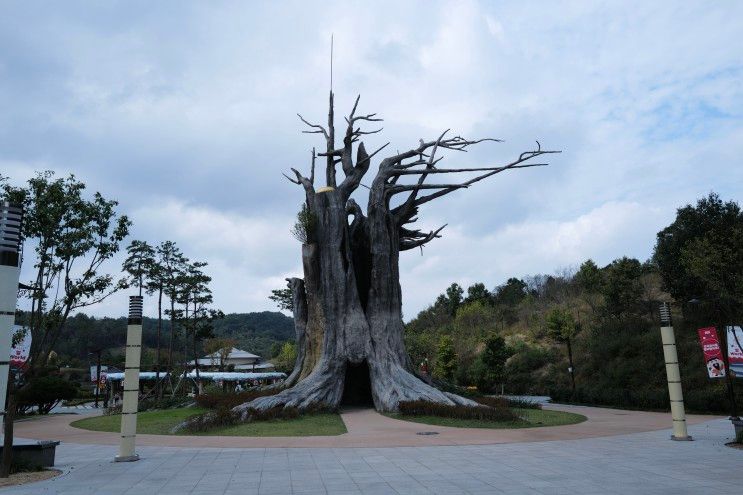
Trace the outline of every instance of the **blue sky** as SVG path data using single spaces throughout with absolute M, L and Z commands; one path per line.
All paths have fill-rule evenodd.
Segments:
M 739 201 L 743 182 L 743 52 L 740 48 L 743 8 L 740 2 L 412 2 L 173 2 L 1 2 L 0 32 L 0 173 L 19 183 L 43 168 L 74 174 L 107 197 L 116 198 L 134 221 L 133 237 L 155 242 L 175 239 L 190 258 L 209 262 L 217 304 L 229 313 L 273 308 L 266 294 L 300 271 L 298 243 L 288 234 L 303 193 L 280 175 L 290 167 L 307 168 L 310 147 L 320 145 L 315 136 L 302 134 L 297 112 L 314 121 L 326 116 L 330 34 L 335 37 L 334 82 L 338 116 L 348 113 L 357 93 L 362 95 L 360 111 L 383 116 L 385 131 L 366 140 L 368 150 L 389 141 L 391 150 L 406 149 L 449 128 L 468 137 L 500 137 L 505 143 L 482 145 L 468 154 L 448 157 L 449 165 L 494 165 L 506 162 L 538 140 L 547 148 L 564 150 L 548 167 L 502 175 L 425 207 L 420 224 L 426 228 L 448 223 L 444 237 L 423 250 L 403 253 L 401 264 L 405 317 L 411 317 L 454 280 L 465 286 L 480 280 L 491 288 L 511 276 L 554 272 L 592 258 L 602 264 L 624 255 L 648 258 L 657 231 L 672 221 L 676 208 L 712 191 Z M 124 294 L 92 309 L 98 315 L 123 315 Z

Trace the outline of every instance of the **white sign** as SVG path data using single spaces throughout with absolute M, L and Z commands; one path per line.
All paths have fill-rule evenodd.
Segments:
M 743 329 L 739 326 L 728 326 L 727 329 L 728 355 L 730 371 L 734 373 L 734 376 L 743 378 L 743 349 L 740 347 L 743 346 Z
M 97 379 L 97 367 L 96 365 L 92 365 L 91 367 L 90 365 L 90 370 L 91 382 L 95 384 L 98 380 Z M 101 382 L 105 384 L 106 378 L 106 373 L 108 368 L 105 364 L 100 367 L 101 373 Z
M 19 368 L 25 365 L 29 358 L 31 346 L 32 338 L 30 330 L 18 325 L 13 325 L 13 333 L 14 337 L 19 331 L 24 333 L 23 339 L 11 348 L 10 359 L 11 366 Z

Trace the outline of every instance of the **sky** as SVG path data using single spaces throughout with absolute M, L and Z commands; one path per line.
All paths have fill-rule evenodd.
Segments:
M 390 141 L 389 152 L 414 148 L 420 139 L 433 140 L 445 129 L 471 138 L 496 137 L 505 142 L 481 144 L 466 154 L 447 155 L 446 166 L 497 166 L 540 144 L 563 153 L 549 157 L 550 166 L 504 173 L 424 206 L 419 227 L 428 229 L 447 224 L 443 237 L 418 250 L 401 253 L 400 267 L 406 320 L 429 305 L 453 281 L 466 287 L 478 281 L 493 289 L 509 277 L 558 272 L 591 258 L 602 266 L 624 255 L 646 260 L 652 253 L 656 233 L 673 221 L 676 209 L 713 191 L 740 202 L 743 189 L 743 60 L 743 3 L 732 1 L 498 2 L 385 2 L 219 2 L 0 2 L 0 173 L 19 185 L 41 169 L 74 175 L 107 198 L 116 199 L 133 222 L 131 239 L 176 241 L 188 258 L 207 262 L 216 305 L 228 313 L 276 309 L 267 296 L 289 276 L 301 275 L 300 244 L 289 234 L 304 192 L 281 176 L 292 166 L 307 172 L 311 147 L 323 145 L 317 135 L 305 134 L 296 113 L 316 122 L 326 119 L 330 74 L 330 36 L 334 37 L 333 78 L 338 129 L 359 93 L 359 111 L 384 117 L 384 130 L 364 140 L 368 150 Z M 122 292 L 85 311 L 100 316 L 124 316 L 127 297 Z M 30 263 L 25 263 L 23 277 L 30 278 Z

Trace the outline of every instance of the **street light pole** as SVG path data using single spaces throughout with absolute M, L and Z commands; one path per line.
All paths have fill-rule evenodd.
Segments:
M 9 477 L 12 460 L 13 432 L 13 422 L 15 410 L 14 396 L 10 396 L 9 404 L 6 404 L 9 383 L 10 357 L 20 275 L 22 239 L 21 235 L 22 231 L 23 209 L 22 205 L 6 202 L 0 202 L 0 413 L 4 420 L 4 431 L 2 462 L 0 464 L 0 477 L 5 478 Z
M 10 357 L 20 275 L 21 257 L 21 231 L 23 212 L 22 205 L 6 202 L 0 202 L 0 414 L 5 415 L 9 373 Z
M 661 332 L 666 369 L 673 425 L 673 433 L 671 437 L 672 440 L 684 440 L 689 441 L 693 438 L 688 435 L 684 406 L 680 372 L 674 332 L 672 325 L 671 318 L 670 303 L 664 302 L 660 304 Z
M 119 455 L 114 458 L 115 462 L 129 462 L 139 460 L 139 456 L 135 453 L 135 443 L 137 424 L 137 416 L 139 392 L 139 378 L 141 355 L 143 298 L 140 294 L 139 296 L 130 296 L 127 334 L 123 401 L 121 419 L 121 435 Z

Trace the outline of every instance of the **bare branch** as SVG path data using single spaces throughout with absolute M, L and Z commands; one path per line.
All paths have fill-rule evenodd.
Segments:
M 438 234 L 447 226 L 446 224 L 438 229 L 422 236 L 416 233 L 416 235 L 412 238 L 401 238 L 399 248 L 400 251 L 410 250 L 424 245 L 436 238 L 442 237 Z
M 470 168 L 448 169 L 413 169 L 394 171 L 393 175 L 397 176 L 402 175 L 429 174 L 453 173 L 481 171 L 506 170 L 502 165 L 501 167 L 480 167 Z M 548 163 L 539 163 L 535 164 L 528 164 L 512 166 L 510 169 L 527 168 L 541 166 L 548 166 Z
M 388 189 L 388 194 L 396 194 L 408 191 L 413 191 L 435 189 L 449 189 L 453 188 L 457 189 L 462 188 L 467 188 L 469 184 L 464 183 L 462 184 L 425 184 L 403 185 L 396 185 Z
M 459 186 L 468 186 L 503 171 L 515 168 L 526 168 L 520 165 L 520 164 L 532 158 L 545 154 L 549 154 L 560 153 L 560 151 L 543 151 L 541 148 L 535 151 L 525 152 L 520 155 L 518 159 L 504 166 L 496 168 L 488 172 L 463 183 Z M 415 205 L 419 206 L 425 203 L 454 191 L 462 187 L 451 187 L 426 196 L 419 198 L 415 201 Z M 537 166 L 542 166 L 542 164 L 533 164 Z
M 322 126 L 318 124 L 313 124 L 304 119 L 301 114 L 297 113 L 298 116 L 303 123 L 312 128 L 316 130 L 312 131 L 301 131 L 304 133 L 319 133 L 323 134 L 327 141 L 328 137 L 329 138 L 327 130 Z
M 300 185 L 301 183 L 299 180 L 295 179 L 293 179 L 284 173 L 281 174 L 286 178 L 286 179 L 295 184 Z

